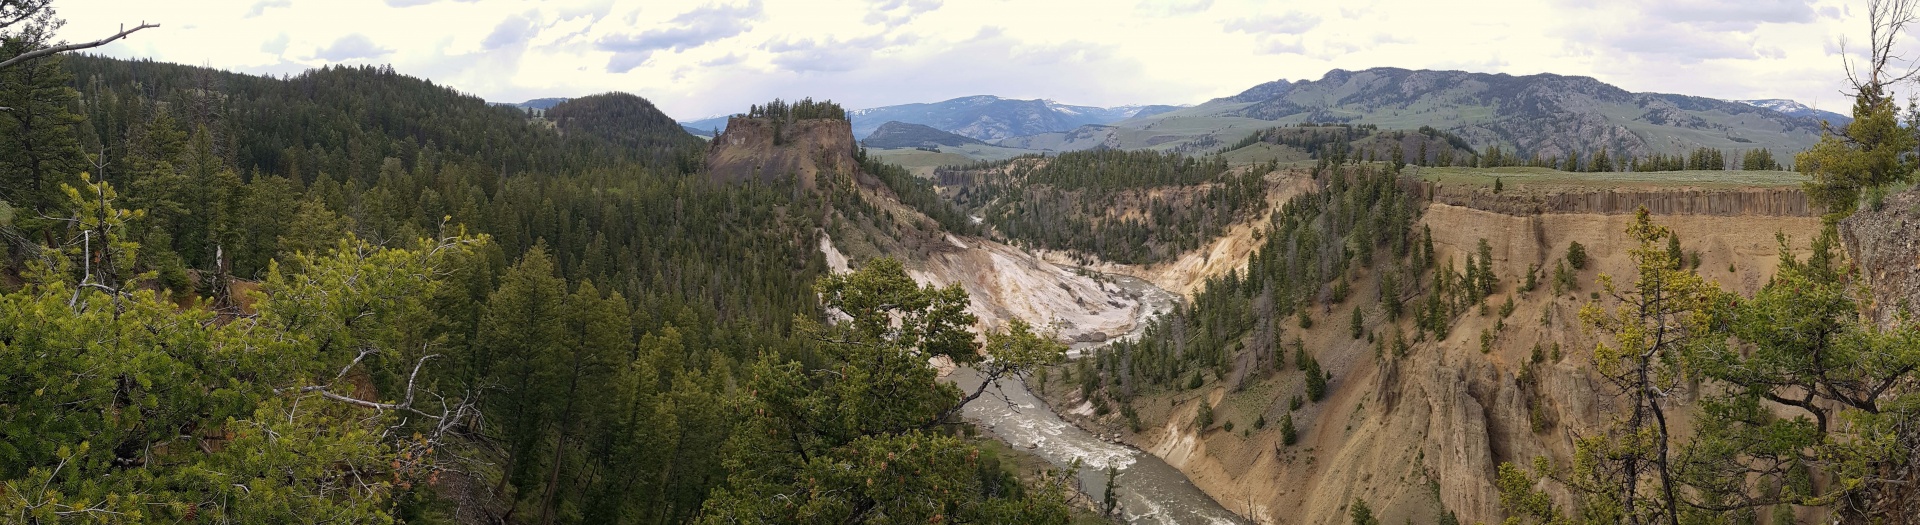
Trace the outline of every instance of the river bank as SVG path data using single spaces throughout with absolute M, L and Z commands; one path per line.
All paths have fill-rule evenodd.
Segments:
M 1118 519 L 1126 523 L 1177 525 L 1216 525 L 1249 523 L 1194 486 L 1183 473 L 1151 454 L 1080 427 L 1059 415 L 1053 407 L 1032 393 L 1020 378 L 1009 378 L 989 387 L 987 393 L 965 407 L 962 416 L 986 433 L 1016 449 L 1041 457 L 1059 469 L 1079 464 L 1078 487 L 1094 502 L 1104 501 L 1109 467 L 1115 470 Z M 1142 303 L 1131 331 L 1100 341 L 1078 341 L 1071 345 L 1070 360 L 1113 341 L 1138 337 L 1155 317 L 1171 311 L 1181 298 L 1144 280 L 1126 276 L 1102 275 L 1103 286 L 1116 286 L 1124 296 Z M 971 391 L 980 385 L 982 378 L 971 369 L 958 368 L 946 377 L 964 390 Z

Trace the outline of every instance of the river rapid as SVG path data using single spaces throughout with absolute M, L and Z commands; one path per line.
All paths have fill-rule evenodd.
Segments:
M 1111 443 L 1066 421 L 1029 391 L 1022 380 L 1003 378 L 963 409 L 963 416 L 984 431 L 1018 449 L 1026 450 L 1063 469 L 1079 461 L 1079 487 L 1096 501 L 1102 501 L 1107 483 L 1107 467 L 1116 468 L 1117 514 L 1125 523 L 1182 525 L 1249 524 L 1193 485 L 1184 474 L 1153 455 L 1124 445 Z M 1111 285 L 1144 302 L 1136 329 L 1112 340 L 1138 337 L 1151 318 L 1170 311 L 1180 298 L 1143 280 L 1122 276 L 1110 276 Z M 980 385 L 981 377 L 971 369 L 959 368 L 948 377 L 966 392 Z M 1069 355 L 1075 359 L 1113 340 L 1075 343 Z

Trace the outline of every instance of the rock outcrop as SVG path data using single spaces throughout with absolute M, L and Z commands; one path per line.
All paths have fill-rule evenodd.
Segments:
M 1865 278 L 1873 296 L 1868 311 L 1883 327 L 1892 327 L 1901 320 L 1903 310 L 1907 315 L 1920 315 L 1920 234 L 1920 186 L 1886 198 L 1878 209 L 1862 209 L 1843 221 L 1839 228 L 1843 243 L 1850 257 Z
M 752 181 L 768 182 L 791 176 L 807 189 L 816 188 L 821 173 L 855 174 L 859 166 L 854 157 L 856 146 L 849 123 L 843 120 L 815 119 L 781 122 L 766 118 L 735 117 L 729 121 L 726 130 L 712 141 L 707 154 L 707 169 L 710 177 L 717 181 L 729 183 Z

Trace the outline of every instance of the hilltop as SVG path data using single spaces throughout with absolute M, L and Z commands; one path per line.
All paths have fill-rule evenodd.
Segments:
M 1824 110 L 1817 109 L 1792 100 L 1782 99 L 1759 99 L 1755 100 L 1738 100 L 1738 102 L 1769 109 L 1788 115 L 1802 117 L 1808 117 L 1829 122 L 1834 125 L 1843 125 L 1852 122 L 1851 116 Z
M 885 149 L 894 148 L 936 148 L 940 146 L 949 146 L 958 147 L 972 145 L 986 145 L 981 141 L 973 138 L 951 133 L 923 125 L 889 121 L 881 126 L 859 143 L 864 147 Z
M 1065 150 L 1097 147 L 1176 149 L 1236 142 L 1254 131 L 1278 124 L 1317 123 L 1373 124 L 1383 129 L 1433 128 L 1463 137 L 1477 150 L 1496 145 L 1521 155 L 1548 157 L 1585 154 L 1605 148 L 1635 156 L 1680 153 L 1703 147 L 1727 150 L 1766 148 L 1781 156 L 1807 148 L 1820 137 L 1820 121 L 1781 105 L 1768 106 L 1675 94 L 1630 92 L 1589 77 L 1542 74 L 1519 76 L 1463 72 L 1376 68 L 1358 71 L 1332 70 L 1318 80 L 1272 81 L 1197 106 L 1068 131 L 1000 141 L 1001 145 L 1039 149 Z

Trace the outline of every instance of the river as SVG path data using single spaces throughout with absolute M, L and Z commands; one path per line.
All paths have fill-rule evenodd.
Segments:
M 1039 456 L 1062 468 L 1080 460 L 1079 482 L 1082 490 L 1101 502 L 1107 482 L 1106 467 L 1116 468 L 1118 512 L 1125 523 L 1178 525 L 1249 524 L 1193 485 L 1184 474 L 1153 455 L 1122 445 L 1110 443 L 1063 420 L 1016 379 L 1005 379 L 963 409 L 963 416 L 1001 441 Z M 1140 310 L 1141 327 L 1121 338 L 1137 337 L 1149 318 L 1171 310 L 1178 296 L 1138 279 L 1113 275 L 1113 283 L 1148 304 Z M 972 369 L 961 368 L 948 377 L 965 391 L 972 391 L 982 380 Z M 1076 343 L 1069 355 L 1075 358 L 1107 342 Z

